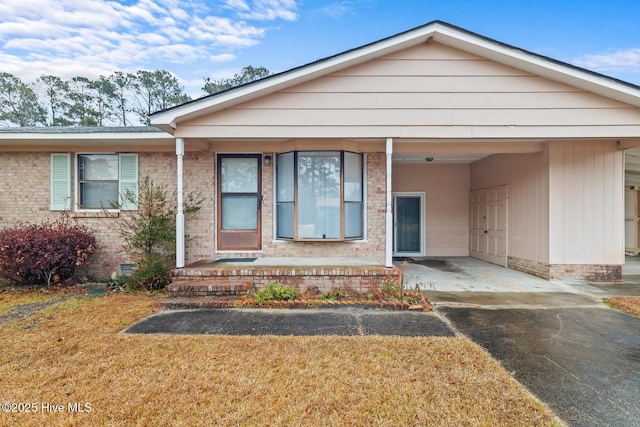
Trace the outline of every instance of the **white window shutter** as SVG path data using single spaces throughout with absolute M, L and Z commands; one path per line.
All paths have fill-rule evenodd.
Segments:
M 71 191 L 71 172 L 70 153 L 51 153 L 51 170 L 50 179 L 51 183 L 50 198 L 50 209 L 55 211 L 70 210 Z
M 121 210 L 137 210 L 138 190 L 138 154 L 134 153 L 119 154 L 119 184 L 120 206 Z M 124 196 L 129 192 L 135 196 L 135 203 L 129 200 Z

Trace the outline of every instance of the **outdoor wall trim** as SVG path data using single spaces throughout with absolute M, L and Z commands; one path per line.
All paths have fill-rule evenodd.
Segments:
M 393 143 L 393 138 L 388 137 L 386 140 L 386 211 L 385 224 L 386 233 L 385 240 L 386 244 L 385 249 L 385 266 L 389 268 L 393 267 L 393 260 L 392 255 L 393 247 L 392 243 L 393 235 L 393 224 L 392 201 L 392 165 Z
M 185 265 L 185 226 L 184 221 L 183 170 L 184 144 L 184 138 L 176 138 L 177 173 L 177 203 L 176 226 L 176 268 L 183 268 Z

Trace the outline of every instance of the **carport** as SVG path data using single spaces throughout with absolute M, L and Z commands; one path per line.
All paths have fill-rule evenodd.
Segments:
M 548 280 L 515 270 L 503 267 L 471 257 L 444 257 L 396 258 L 393 263 L 403 271 L 403 280 L 405 288 L 412 289 L 419 288 L 433 295 L 440 294 L 437 300 L 450 300 L 452 297 L 443 297 L 443 294 L 468 293 L 472 301 L 475 297 L 470 293 L 493 293 L 505 295 L 511 293 L 549 293 L 558 294 L 563 293 L 593 295 L 604 297 L 618 295 L 640 295 L 640 256 L 627 256 L 623 269 L 622 282 L 591 283 L 580 280 Z M 462 301 L 465 297 L 458 295 L 453 299 Z
M 575 293 L 575 289 L 569 282 L 559 281 L 551 281 L 512 269 L 507 268 L 470 257 L 424 257 L 422 258 L 406 258 L 411 261 L 395 260 L 395 265 L 404 271 L 404 283 L 406 288 L 413 289 L 417 286 L 422 290 L 441 292 L 565 292 Z

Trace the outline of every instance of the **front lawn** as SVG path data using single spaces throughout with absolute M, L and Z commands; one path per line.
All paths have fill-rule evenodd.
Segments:
M 149 426 L 154 425 L 335 425 L 505 425 L 556 425 L 561 424 L 546 406 L 532 396 L 506 373 L 486 352 L 466 339 L 433 337 L 417 338 L 371 336 L 339 337 L 126 335 L 119 332 L 150 313 L 155 296 L 116 294 L 105 296 L 70 296 L 27 317 L 5 322 L 0 328 L 0 398 L 3 410 L 0 414 L 0 425 L 30 426 L 57 425 Z M 18 301 L 4 293 L 0 308 Z M 13 409 L 32 413 L 11 413 Z

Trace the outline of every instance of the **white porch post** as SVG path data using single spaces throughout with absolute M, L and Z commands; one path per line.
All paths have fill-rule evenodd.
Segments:
M 182 138 L 176 138 L 177 171 L 177 203 L 176 226 L 176 268 L 183 268 L 185 265 L 185 231 L 184 216 L 183 175 L 184 139 Z
M 392 267 L 393 235 L 393 223 L 392 200 L 392 164 L 393 142 L 393 138 L 387 138 L 386 141 L 386 214 L 385 221 L 386 237 L 385 260 L 385 266 L 388 268 Z

